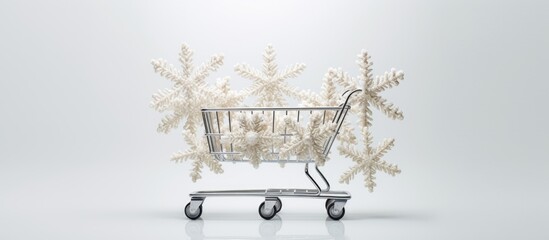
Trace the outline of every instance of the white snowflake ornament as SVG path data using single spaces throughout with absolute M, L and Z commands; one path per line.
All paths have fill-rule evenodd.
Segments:
M 372 105 L 391 119 L 403 119 L 403 112 L 379 95 L 384 91 L 398 85 L 404 78 L 404 72 L 393 69 L 373 78 L 370 58 L 367 52 L 363 51 L 359 54 L 358 60 L 360 75 L 356 78 L 350 77 L 340 69 L 330 69 L 324 76 L 321 92 L 303 91 L 299 92 L 295 87 L 290 86 L 286 80 L 297 77 L 305 68 L 305 64 L 295 64 L 279 72 L 274 49 L 271 45 L 267 46 L 263 55 L 263 69 L 257 70 L 246 64 L 236 65 L 234 70 L 241 77 L 252 80 L 252 85 L 242 91 L 231 90 L 228 77 L 218 79 L 215 85 L 206 83 L 206 78 L 223 64 L 223 56 L 215 55 L 208 61 L 199 67 L 194 66 L 192 57 L 194 53 L 183 43 L 179 57 L 181 71 L 162 59 L 153 60 L 152 64 L 155 71 L 172 82 L 172 87 L 158 91 L 153 97 L 151 105 L 156 111 L 169 113 L 161 120 L 157 131 L 165 133 L 179 126 L 179 122 L 184 122 L 183 135 L 189 149 L 173 154 L 172 161 L 192 161 L 191 179 L 195 181 L 201 178 L 202 169 L 206 166 L 214 173 L 222 173 L 221 163 L 212 156 L 206 137 L 198 132 L 202 123 L 202 108 L 214 107 L 219 108 L 240 107 L 244 98 L 250 96 L 257 97 L 257 107 L 286 107 L 288 96 L 301 101 L 301 105 L 306 107 L 339 106 L 346 99 L 340 93 L 361 88 L 361 92 L 350 98 L 351 113 L 357 113 L 364 146 L 364 151 L 356 151 L 355 127 L 347 121 L 342 122 L 337 134 L 340 144 L 338 148 L 340 154 L 352 159 L 355 164 L 341 176 L 340 182 L 349 183 L 359 172 L 364 175 L 364 184 L 371 192 L 376 187 L 375 176 L 378 170 L 394 176 L 401 172 L 397 166 L 381 160 L 394 144 L 394 139 L 384 139 L 378 147 L 373 148 L 370 128 L 372 124 Z M 218 145 L 213 147 L 224 152 L 230 151 L 230 159 L 249 161 L 256 169 L 263 160 L 278 160 L 282 167 L 286 158 L 294 157 L 298 160 L 313 159 L 317 165 L 322 166 L 326 161 L 326 144 L 329 137 L 333 136 L 336 126 L 331 120 L 336 116 L 333 112 L 312 113 L 307 117 L 300 119 L 299 112 L 291 111 L 275 119 L 275 113 L 270 111 L 262 111 L 251 113 L 243 112 L 231 114 L 216 113 L 217 131 L 216 137 L 220 140 L 209 143 Z M 309 122 L 305 127 L 298 124 L 299 120 Z M 232 126 L 226 118 L 232 116 Z
M 361 74 L 358 78 L 362 85 L 359 87 L 355 80 L 345 75 L 337 80 L 348 90 L 353 90 L 359 88 L 363 90 L 358 95 L 351 99 L 354 106 L 353 110 L 358 114 L 361 127 L 371 127 L 372 115 L 370 104 L 390 118 L 402 120 L 403 118 L 403 113 L 398 108 L 380 96 L 380 93 L 387 89 L 397 86 L 404 78 L 404 72 L 393 69 L 381 76 L 377 76 L 374 78 L 372 74 L 372 63 L 368 54 L 364 49 L 358 56 L 357 64 L 358 63 Z
M 203 64 L 196 70 L 193 64 L 192 59 L 193 51 L 185 44 L 182 44 L 179 60 L 182 66 L 182 70 L 176 69 L 173 65 L 169 64 L 163 59 L 152 60 L 153 69 L 162 76 L 172 81 L 173 85 L 171 88 L 158 91 L 153 97 L 151 105 L 154 109 L 160 112 L 169 111 L 173 112 L 162 119 L 157 131 L 167 133 L 172 129 L 177 128 L 181 121 L 186 118 L 184 129 L 196 133 L 196 129 L 201 121 L 201 108 L 213 104 L 214 93 L 206 87 L 207 85 L 205 79 L 212 71 L 216 71 L 223 63 L 223 56 L 219 55 L 214 55 L 208 62 Z
M 271 132 L 269 126 L 271 125 L 266 119 L 263 114 L 259 113 L 251 114 L 247 114 L 243 113 L 236 116 L 236 121 L 237 123 L 232 132 L 228 134 L 226 138 L 222 140 L 225 144 L 232 144 L 235 150 L 241 153 L 243 157 L 247 157 L 254 168 L 258 168 L 262 159 L 268 159 L 272 158 L 272 151 L 273 144 L 276 144 L 278 136 Z
M 210 154 L 208 145 L 205 138 L 201 136 L 197 136 L 189 130 L 183 132 L 184 138 L 186 142 L 189 147 L 187 150 L 174 153 L 171 158 L 172 160 L 177 162 L 186 161 L 193 161 L 193 167 L 190 174 L 192 181 L 195 182 L 202 177 L 201 174 L 203 166 L 205 165 L 213 172 L 217 174 L 224 173 L 221 164 Z
M 271 45 L 268 45 L 263 56 L 264 61 L 262 70 L 260 71 L 252 68 L 246 64 L 237 64 L 234 69 L 237 74 L 244 78 L 252 80 L 253 82 L 252 86 L 246 90 L 251 95 L 258 97 L 257 106 L 273 107 L 276 106 L 286 106 L 287 104 L 285 96 L 294 97 L 298 97 L 298 92 L 296 88 L 290 86 L 286 81 L 286 79 L 297 77 L 305 68 L 305 65 L 299 63 L 289 67 L 280 73 L 278 70 L 278 66 L 275 62 L 276 56 L 274 49 Z
M 336 125 L 333 123 L 322 123 L 323 116 L 319 113 L 313 113 L 310 118 L 306 128 L 301 126 L 291 118 L 285 118 L 286 125 L 289 131 L 292 135 L 291 140 L 283 145 L 280 151 L 281 158 L 286 158 L 292 155 L 299 159 L 313 159 L 318 166 L 323 166 L 328 158 L 324 153 L 325 144 L 328 137 L 334 134 Z
M 402 171 L 396 165 L 390 164 L 380 159 L 394 146 L 394 139 L 386 139 L 375 149 L 371 148 L 372 142 L 372 138 L 366 127 L 362 127 L 362 134 L 365 147 L 364 152 L 359 152 L 349 145 L 340 145 L 338 148 L 341 154 L 348 158 L 351 158 L 355 163 L 355 165 L 342 175 L 340 179 L 340 183 L 347 183 L 354 178 L 354 176 L 360 172 L 362 172 L 365 178 L 365 185 L 371 193 L 376 185 L 375 180 L 375 175 L 378 170 L 394 176 Z
M 180 122 L 184 121 L 183 131 L 184 139 L 188 146 L 188 150 L 176 153 L 172 156 L 172 160 L 176 161 L 189 160 L 193 160 L 193 168 L 191 171 L 191 177 L 194 182 L 201 178 L 201 170 L 204 164 L 208 166 L 210 170 L 216 173 L 222 173 L 223 171 L 219 162 L 214 160 L 209 151 L 205 138 L 197 133 L 198 126 L 202 124 L 201 108 L 208 107 L 217 105 L 221 107 L 230 107 L 239 105 L 244 97 L 244 93 L 231 90 L 229 85 L 228 78 L 219 79 L 215 86 L 208 86 L 206 79 L 210 73 L 217 70 L 223 63 L 223 56 L 219 55 L 212 56 L 210 60 L 199 67 L 195 68 L 192 57 L 194 52 L 185 44 L 183 44 L 179 55 L 179 59 L 182 69 L 178 70 L 173 65 L 169 64 L 163 59 L 152 60 L 153 69 L 162 76 L 170 80 L 174 84 L 171 88 L 160 90 L 154 95 L 150 105 L 159 112 L 171 111 L 162 119 L 157 131 L 166 133 L 173 129 L 178 127 Z

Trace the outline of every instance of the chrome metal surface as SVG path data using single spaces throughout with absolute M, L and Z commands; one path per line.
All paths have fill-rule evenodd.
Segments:
M 230 112 L 239 111 L 295 111 L 297 110 L 302 111 L 313 110 L 311 111 L 320 110 L 338 110 L 342 108 L 343 107 L 337 106 L 322 106 L 318 107 L 240 107 L 218 108 L 204 108 L 200 110 L 203 112 L 211 112 L 232 111 Z M 347 108 L 351 108 L 348 105 L 344 107 Z
M 342 123 L 350 108 L 349 101 L 351 95 L 362 90 L 346 91 L 347 96 L 344 103 L 339 106 L 307 107 L 249 107 L 227 108 L 206 108 L 202 109 L 202 113 L 207 141 L 210 153 L 219 161 L 225 162 L 229 161 L 236 162 L 248 162 L 249 160 L 240 152 L 236 151 L 232 142 L 226 146 L 222 144 L 221 139 L 229 134 L 233 131 L 233 124 L 234 116 L 230 116 L 236 112 L 238 114 L 261 114 L 265 116 L 265 120 L 270 121 L 270 131 L 280 138 L 285 143 L 292 138 L 293 134 L 287 132 L 286 126 L 284 129 L 276 129 L 276 120 L 277 116 L 292 117 L 292 115 L 299 124 L 306 124 L 306 121 L 301 121 L 317 113 L 322 114 L 322 123 L 326 125 L 326 115 L 333 115 L 331 123 L 336 123 L 336 130 L 327 139 L 324 144 L 323 155 L 327 156 L 341 128 Z M 288 158 L 280 158 L 280 153 L 273 143 L 268 157 L 263 157 L 260 162 L 271 163 L 307 163 L 314 162 L 311 156 L 304 159 L 299 159 L 295 156 L 288 156 Z M 228 133 L 226 127 L 223 126 L 228 126 Z
M 341 128 L 343 122 L 350 108 L 349 99 L 355 93 L 362 90 L 344 91 L 345 102 L 339 106 L 313 107 L 249 107 L 227 108 L 202 108 L 202 114 L 209 151 L 219 162 L 250 162 L 240 152 L 236 151 L 232 142 L 223 144 L 221 139 L 233 132 L 233 124 L 234 114 L 263 114 L 266 120 L 273 120 L 270 124 L 270 131 L 280 138 L 285 143 L 291 140 L 293 134 L 288 132 L 287 128 L 277 130 L 276 117 L 293 117 L 298 124 L 307 124 L 307 120 L 315 113 L 322 113 L 322 124 L 329 122 L 336 124 L 335 130 L 324 143 L 323 155 L 327 156 Z M 190 212 L 201 211 L 201 207 L 206 197 L 264 197 L 266 201 L 259 206 L 259 214 L 266 219 L 271 219 L 279 210 L 274 206 L 282 206 L 279 197 L 293 197 L 326 199 L 326 205 L 329 215 L 334 219 L 338 219 L 344 215 L 337 216 L 340 213 L 344 214 L 344 205 L 351 197 L 350 193 L 343 191 L 331 191 L 329 182 L 315 163 L 315 169 L 326 186 L 324 190 L 309 173 L 309 163 L 314 163 L 312 157 L 301 159 L 289 157 L 282 159 L 278 149 L 273 145 L 269 154 L 273 158 L 263 158 L 260 162 L 293 163 L 305 163 L 304 173 L 314 185 L 315 189 L 301 189 L 295 188 L 273 189 L 233 190 L 205 191 L 198 191 L 190 194 L 191 200 L 189 208 Z
M 351 197 L 350 193 L 345 191 L 321 191 L 320 193 L 315 189 L 303 189 L 290 188 L 286 189 L 260 189 L 248 190 L 250 189 L 242 190 L 225 190 L 203 191 L 197 191 L 190 194 L 191 197 L 199 197 L 203 198 L 210 197 L 302 197 L 324 199 L 334 199 L 349 200 Z

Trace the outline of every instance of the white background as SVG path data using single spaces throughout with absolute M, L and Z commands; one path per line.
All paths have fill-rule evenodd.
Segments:
M 125 239 L 247 238 L 276 234 L 280 238 L 312 236 L 341 239 L 481 239 L 547 239 L 549 165 L 548 161 L 547 66 L 549 59 L 548 3 L 540 1 L 263 1 L 2 1 L 0 7 L 0 239 Z M 346 206 L 347 214 L 340 222 L 328 221 L 321 200 L 283 199 L 284 207 L 276 220 L 265 222 L 256 214 L 261 198 L 206 199 L 202 220 L 189 222 L 182 213 L 190 192 L 195 190 L 276 187 L 309 187 L 300 165 L 284 168 L 263 164 L 258 171 L 246 164 L 224 164 L 225 174 L 217 175 L 205 171 L 203 179 L 193 185 L 188 176 L 191 164 L 169 162 L 170 153 L 186 148 L 178 131 L 167 135 L 155 133 L 156 125 L 162 116 L 148 107 L 152 93 L 170 83 L 153 72 L 149 59 L 161 57 L 176 65 L 180 45 L 185 42 L 195 50 L 195 63 L 202 63 L 218 52 L 225 54 L 225 65 L 209 79 L 231 75 L 235 90 L 248 86 L 251 81 L 238 77 L 232 70 L 235 64 L 245 62 L 260 68 L 262 51 L 269 42 L 276 48 L 280 68 L 299 62 L 308 64 L 305 73 L 289 82 L 302 89 L 319 90 L 322 77 L 329 67 L 341 67 L 352 75 L 359 73 L 355 63 L 356 54 L 365 48 L 372 56 L 375 74 L 381 74 L 392 67 L 406 71 L 406 79 L 401 85 L 384 93 L 386 98 L 404 110 L 405 120 L 397 123 L 374 111 L 376 141 L 389 136 L 397 139 L 395 148 L 385 156 L 387 160 L 400 166 L 403 173 L 394 178 L 378 173 L 378 187 L 374 193 L 368 193 L 359 174 L 349 186 L 337 183 L 340 174 L 352 164 L 335 153 L 324 169 L 334 188 L 351 191 L 353 197 Z

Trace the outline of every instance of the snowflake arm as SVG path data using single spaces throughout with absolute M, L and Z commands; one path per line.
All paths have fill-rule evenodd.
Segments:
M 160 74 L 161 76 L 166 78 L 177 84 L 181 83 L 182 79 L 183 79 L 180 71 L 176 69 L 173 65 L 167 63 L 166 60 L 162 59 L 156 59 L 151 60 L 151 65 L 152 63 L 155 72 Z
M 218 68 L 222 66 L 224 57 L 220 55 L 214 55 L 210 60 L 209 62 L 205 63 L 202 64 L 197 71 L 192 74 L 191 73 L 192 78 L 195 82 L 195 85 L 200 86 L 206 85 L 205 84 L 204 79 L 209 76 L 211 72 L 217 71 Z
M 291 78 L 295 78 L 299 76 L 305 69 L 306 68 L 305 64 L 298 63 L 293 66 L 291 66 L 284 70 L 278 77 L 278 81 L 281 82 L 282 82 L 287 79 Z
M 252 68 L 251 67 L 250 65 L 246 64 L 239 64 L 234 67 L 234 71 L 239 75 L 242 77 L 252 80 L 256 82 L 262 83 L 264 81 L 262 73 Z
M 158 92 L 157 93 L 153 95 L 153 99 L 151 102 L 151 107 L 160 112 L 162 112 L 173 108 L 174 106 L 173 102 L 177 99 L 177 97 L 180 93 L 180 88 L 176 88 L 172 89 L 164 89 L 158 90 Z
M 217 174 L 223 173 L 223 170 L 221 164 L 213 158 L 209 151 L 205 138 L 198 138 L 195 134 L 190 131 L 184 131 L 183 135 L 187 144 L 189 145 L 189 149 L 182 152 L 177 152 L 172 155 L 171 159 L 176 162 L 192 160 L 193 167 L 190 174 L 192 181 L 195 182 L 201 178 L 201 174 L 203 166 L 205 165 L 213 172 Z
M 221 108 L 230 107 L 234 107 L 240 105 L 243 100 L 246 96 L 245 92 L 241 91 L 235 91 L 231 89 L 229 82 L 229 77 L 225 77 L 217 80 L 215 87 L 212 91 L 213 92 L 215 107 L 223 107 Z
M 370 100 L 371 104 L 381 111 L 387 116 L 392 119 L 396 119 L 400 120 L 404 119 L 402 111 L 391 103 L 387 103 L 387 101 L 383 98 L 379 96 L 375 95 L 370 95 Z
M 357 63 L 358 63 L 361 74 L 362 79 L 364 82 L 364 89 L 368 89 L 369 90 L 372 86 L 373 82 L 372 71 L 372 67 L 373 63 L 370 61 L 370 57 L 366 51 L 362 50 L 358 57 Z
M 338 106 L 341 102 L 341 96 L 337 92 L 336 81 L 338 77 L 335 69 L 329 69 L 328 74 L 327 72 L 324 76 L 320 94 L 318 94 L 309 90 L 304 90 L 299 93 L 299 96 L 302 100 L 302 105 L 307 106 L 315 107 L 320 106 Z
M 194 68 L 193 61 L 193 52 L 189 47 L 188 45 L 184 44 L 182 44 L 180 53 L 179 54 L 179 61 L 183 70 L 182 74 L 183 78 L 188 78 L 190 77 L 192 73 Z
M 359 87 L 356 80 L 341 69 L 337 68 L 339 69 L 332 69 L 331 73 L 330 73 L 337 83 L 339 84 L 346 90 L 352 91 L 359 88 Z
M 376 77 L 376 84 L 370 89 L 374 92 L 379 93 L 386 90 L 399 85 L 400 83 L 404 78 L 404 72 L 402 71 L 396 71 L 396 69 L 392 68 L 389 72 L 385 72 L 383 76 L 380 76 Z
M 370 57 L 367 52 L 363 50 L 359 55 L 357 61 L 361 74 L 360 79 L 362 82 L 362 91 L 357 98 L 353 101 L 358 108 L 359 112 L 359 118 L 361 127 L 370 127 L 372 122 L 370 106 L 373 106 L 390 118 L 402 120 L 403 118 L 403 113 L 395 106 L 391 103 L 389 103 L 383 98 L 379 94 L 383 91 L 398 85 L 404 78 L 404 73 L 401 71 L 397 71 L 392 68 L 390 72 L 386 72 L 383 76 L 373 77 L 372 74 L 372 62 L 370 61 Z M 349 85 L 351 84 L 347 83 L 345 84 Z
M 183 115 L 181 111 L 174 111 L 176 112 L 167 115 L 162 118 L 161 121 L 158 126 L 157 129 L 158 132 L 167 133 L 172 129 L 176 128 L 178 127 L 180 122 L 183 117 Z

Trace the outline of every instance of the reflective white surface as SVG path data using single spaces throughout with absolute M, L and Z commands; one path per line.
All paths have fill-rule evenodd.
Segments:
M 189 239 L 190 235 L 224 239 L 269 237 L 282 239 L 316 237 L 356 239 L 549 239 L 547 220 L 549 213 L 549 129 L 547 65 L 549 61 L 549 2 L 540 0 L 510 1 L 469 0 L 465 1 L 378 1 L 374 0 L 342 1 L 253 0 L 195 1 L 172 0 L 142 1 L 3 0 L 0 6 L 0 239 Z M 153 72 L 149 59 L 161 57 L 176 65 L 179 46 L 185 41 L 195 50 L 194 60 L 199 64 L 215 53 L 225 53 L 225 64 L 212 78 L 231 76 L 236 90 L 250 85 L 250 81 L 237 77 L 232 70 L 235 64 L 244 62 L 259 68 L 262 60 L 260 54 L 269 42 L 275 47 L 280 68 L 299 62 L 307 63 L 306 71 L 292 83 L 301 89 L 319 90 L 322 77 L 329 67 L 341 67 L 351 75 L 358 75 L 354 57 L 364 48 L 373 56 L 374 74 L 381 74 L 392 67 L 404 70 L 407 76 L 401 85 L 384 93 L 386 98 L 404 111 L 404 122 L 391 121 L 374 110 L 374 142 L 386 137 L 396 137 L 396 146 L 386 156 L 388 161 L 399 165 L 403 173 L 394 178 L 378 173 L 378 187 L 372 195 L 363 187 L 361 175 L 348 185 L 337 184 L 340 174 L 351 166 L 352 161 L 334 155 L 323 169 L 334 190 L 350 191 L 352 198 L 346 205 L 346 215 L 340 223 L 327 222 L 322 200 L 287 199 L 277 221 L 265 223 L 257 214 L 260 198 L 227 199 L 206 199 L 201 222 L 188 222 L 182 211 L 192 191 L 243 188 L 310 188 L 310 183 L 302 174 L 302 165 L 280 168 L 274 165 L 263 165 L 257 170 L 246 164 L 224 164 L 225 174 L 217 175 L 205 171 L 203 179 L 193 184 L 188 177 L 191 164 L 174 164 L 168 160 L 171 153 L 183 149 L 181 135 L 176 131 L 165 136 L 154 131 L 162 115 L 147 107 L 153 91 L 168 86 L 169 82 Z

